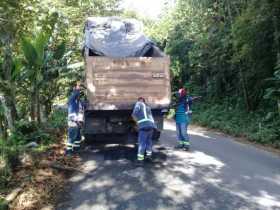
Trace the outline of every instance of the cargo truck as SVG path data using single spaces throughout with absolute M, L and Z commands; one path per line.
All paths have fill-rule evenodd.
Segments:
M 131 118 L 131 114 L 135 103 L 139 97 L 144 97 L 147 103 L 152 109 L 152 111 L 158 131 L 163 130 L 163 117 L 170 103 L 171 97 L 170 74 L 169 68 L 170 62 L 170 58 L 160 51 L 156 46 L 152 45 L 145 53 L 144 56 L 132 57 L 115 57 L 103 55 L 98 55 L 87 48 L 84 54 L 85 58 L 85 81 L 88 105 L 85 111 L 85 115 L 84 134 L 87 141 L 101 140 L 105 137 L 133 136 L 137 131 L 135 123 Z M 156 139 L 160 136 L 156 134 Z

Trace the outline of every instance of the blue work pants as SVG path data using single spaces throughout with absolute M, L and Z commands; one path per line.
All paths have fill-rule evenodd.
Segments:
M 76 126 L 77 127 L 69 127 L 68 130 L 67 147 L 66 151 L 67 150 L 69 152 L 78 151 L 80 149 L 81 137 L 80 127 Z
M 177 136 L 179 143 L 179 144 L 183 145 L 187 145 L 191 144 L 189 142 L 189 137 L 187 129 L 188 125 L 188 123 L 180 123 L 176 122 L 176 130 Z
M 138 137 L 138 152 L 137 159 L 141 161 L 144 160 L 144 157 L 146 151 L 146 155 L 151 157 L 152 155 L 152 144 L 153 128 L 149 128 L 151 127 L 147 128 L 142 128 L 139 130 Z

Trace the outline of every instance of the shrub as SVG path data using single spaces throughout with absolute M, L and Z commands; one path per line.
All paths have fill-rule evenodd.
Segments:
M 4 187 L 8 184 L 9 178 L 12 172 L 12 169 L 16 167 L 18 164 L 19 163 L 18 156 L 20 152 L 20 148 L 18 146 L 9 144 L 10 143 L 1 139 L 0 140 L 0 188 L 6 188 Z
M 62 129 L 66 128 L 67 122 L 67 111 L 62 109 L 56 109 L 58 110 L 54 110 L 51 115 L 49 121 L 49 126 L 55 128 Z
M 35 142 L 44 144 L 48 144 L 52 139 L 50 134 L 46 132 L 43 128 L 39 127 L 36 123 L 31 121 L 31 122 L 23 120 L 19 120 L 21 121 L 16 122 L 15 130 L 12 133 L 9 139 L 9 141 L 13 144 L 19 145 L 23 145 L 28 143 L 31 142 Z
M 8 203 L 4 200 L 6 199 L 0 198 L 0 210 L 8 210 L 9 208 Z
M 203 103 L 198 103 L 193 106 L 193 122 L 201 125 L 220 130 L 228 134 L 239 136 L 246 136 L 249 140 L 263 144 L 268 144 L 272 145 L 276 147 L 280 147 L 280 120 L 277 116 L 272 113 L 267 114 L 263 111 L 260 110 L 255 112 L 248 113 L 237 108 L 232 108 L 234 107 L 227 104 L 213 104 L 205 102 Z

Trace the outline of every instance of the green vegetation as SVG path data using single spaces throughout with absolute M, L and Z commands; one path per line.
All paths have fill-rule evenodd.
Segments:
M 18 165 L 20 161 L 19 156 L 25 152 L 29 153 L 32 152 L 43 152 L 48 149 L 50 144 L 55 143 L 64 133 L 66 126 L 65 122 L 67 117 L 65 110 L 55 110 L 50 116 L 48 122 L 39 125 L 33 121 L 17 121 L 15 124 L 15 128 L 7 140 L 0 139 L 0 186 L 3 190 L 7 185 L 12 174 L 13 169 Z M 37 145 L 34 145 L 35 141 Z
M 3 139 L 7 139 L 8 133 L 15 129 L 16 122 L 20 119 L 24 121 L 33 121 L 39 124 L 47 121 L 52 110 L 52 106 L 55 100 L 61 96 L 65 98 L 65 93 L 67 93 L 72 83 L 83 76 L 81 65 L 74 65 L 83 61 L 81 54 L 84 21 L 87 16 L 100 15 L 116 15 L 119 13 L 117 5 L 119 1 L 115 0 L 110 0 L 102 1 L 98 0 L 92 1 L 71 1 L 57 0 L 53 1 L 23 0 L 17 0 L 13 1 L 1 1 L 0 6 L 0 95 L 1 102 L 0 117 L 0 133 Z
M 240 136 L 245 136 L 254 141 L 279 146 L 280 136 L 280 79 L 279 75 L 280 51 L 280 1 L 254 0 L 245 1 L 241 0 L 225 1 L 203 0 L 199 1 L 191 0 L 178 0 L 174 9 L 164 15 L 159 23 L 153 25 L 146 30 L 155 40 L 171 57 L 172 64 L 173 86 L 174 90 L 183 86 L 188 87 L 193 95 L 203 95 L 203 102 L 197 102 L 195 106 L 200 105 L 194 115 L 195 122 L 231 133 Z
M 5 187 L 8 183 L 15 167 L 19 161 L 19 156 L 24 152 L 43 151 L 60 136 L 64 136 L 66 121 L 66 113 L 62 110 L 54 110 L 54 103 L 65 99 L 74 81 L 83 77 L 83 69 L 81 51 L 83 39 L 83 29 L 86 16 L 111 15 L 116 15 L 120 13 L 118 9 L 118 0 L 71 1 L 57 0 L 46 0 L 42 1 L 36 0 L 15 0 L 13 1 L 5 0 L 0 2 L 0 188 Z M 28 143 L 34 144 L 39 144 L 33 149 L 27 148 Z
M 229 106 L 225 106 L 223 103 L 219 104 L 215 103 L 204 103 L 197 104 L 194 110 L 193 119 L 192 117 L 193 122 L 211 128 L 220 130 L 228 134 L 239 137 L 244 137 L 250 141 L 257 142 L 263 144 L 269 144 L 277 148 L 280 148 L 279 133 L 280 122 L 277 120 L 277 116 L 273 116 L 276 114 L 271 112 L 267 114 L 258 109 L 259 112 L 251 112 L 249 113 L 236 107 Z
M 0 198 L 0 210 L 8 210 L 9 209 L 8 205 L 4 199 Z
M 19 146 L 14 144 L 8 143 L 6 141 L 0 140 L 0 185 L 1 191 L 5 189 L 11 177 L 12 171 L 19 161 L 18 159 L 20 152 L 20 148 Z

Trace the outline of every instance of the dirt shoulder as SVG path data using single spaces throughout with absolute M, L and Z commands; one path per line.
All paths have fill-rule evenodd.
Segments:
M 54 144 L 49 147 L 47 151 L 43 152 L 38 152 L 32 151 L 24 153 L 20 158 L 22 163 L 14 169 L 13 175 L 9 181 L 9 184 L 6 191 L 2 192 L 0 195 L 2 198 L 2 208 L 0 204 L 0 209 L 23 210 L 32 210 L 36 209 L 49 210 L 55 209 L 55 204 L 59 198 L 58 195 L 63 194 L 65 185 L 68 177 L 72 174 L 80 161 L 78 157 L 64 157 L 64 143 L 59 144 Z

